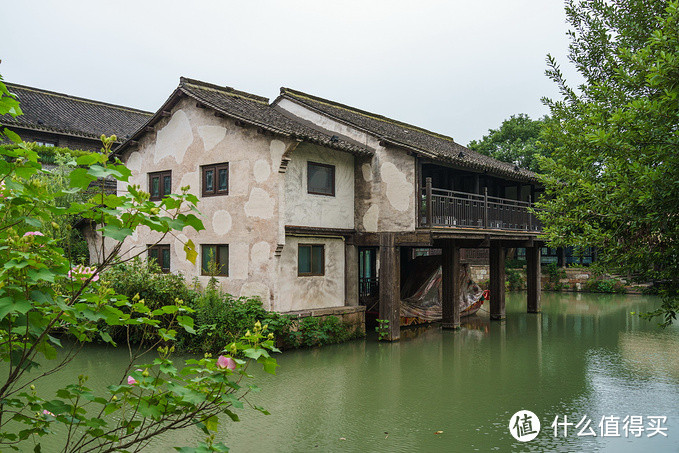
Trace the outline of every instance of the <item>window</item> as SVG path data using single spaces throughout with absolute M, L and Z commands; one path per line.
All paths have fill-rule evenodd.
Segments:
M 55 142 L 42 140 L 38 140 L 34 142 L 36 143 L 35 144 L 39 146 L 50 147 L 55 147 L 57 143 Z
M 161 269 L 163 273 L 170 273 L 170 245 L 156 245 L 154 246 L 149 246 L 148 251 L 148 257 L 149 261 L 154 260 L 158 264 Z
M 324 275 L 324 245 L 308 244 L 299 244 L 298 249 L 298 276 L 319 276 Z
M 161 200 L 164 196 L 168 195 L 172 192 L 171 171 L 159 172 L 149 173 L 149 184 L 150 200 L 154 201 Z
M 202 275 L 209 275 L 228 276 L 228 270 L 229 256 L 228 245 L 202 245 L 201 248 L 202 257 L 201 264 L 201 271 Z
M 307 188 L 309 194 L 325 195 L 330 196 L 335 196 L 335 167 L 331 165 L 316 163 L 312 162 L 308 162 L 307 175 Z
M 204 166 L 201 167 L 202 181 L 202 196 L 228 195 L 228 163 L 222 163 L 220 164 L 216 164 Z

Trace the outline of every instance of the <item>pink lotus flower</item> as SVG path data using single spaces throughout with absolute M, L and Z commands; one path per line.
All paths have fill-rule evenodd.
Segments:
M 43 415 L 49 415 L 53 417 L 57 417 L 52 412 L 45 410 L 42 411 Z
M 218 359 L 217 360 L 217 367 L 221 369 L 224 369 L 235 370 L 237 365 L 233 358 L 220 355 Z
M 74 279 L 76 278 L 82 281 L 86 281 L 90 276 L 94 274 L 94 275 L 91 281 L 98 281 L 100 276 L 96 273 L 96 267 L 87 267 L 80 265 L 74 267 L 68 272 L 67 276 Z
M 38 231 L 32 231 L 24 233 L 23 237 L 32 236 L 44 236 L 43 233 L 42 233 Z

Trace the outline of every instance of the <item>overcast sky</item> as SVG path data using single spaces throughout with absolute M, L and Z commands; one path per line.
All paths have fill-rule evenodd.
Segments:
M 535 118 L 547 113 L 539 98 L 558 95 L 554 85 L 544 74 L 546 53 L 551 53 L 561 62 L 567 75 L 572 74 L 566 66 L 567 30 L 562 0 L 496 0 L 412 1 L 388 0 L 200 1 L 96 1 L 92 0 L 30 1 L 7 1 L 2 7 L 3 25 L 0 43 L 0 74 L 8 81 L 156 112 L 175 87 L 181 75 L 262 95 L 274 100 L 282 85 L 450 135 L 461 145 L 480 138 L 512 114 L 526 113 Z

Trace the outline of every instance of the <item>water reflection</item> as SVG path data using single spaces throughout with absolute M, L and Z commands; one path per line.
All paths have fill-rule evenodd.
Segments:
M 560 294 L 543 294 L 543 314 L 526 314 L 525 293 L 509 293 L 507 300 L 507 319 L 502 322 L 491 322 L 485 312 L 463 320 L 459 332 L 441 330 L 438 326 L 419 327 L 402 331 L 402 341 L 395 344 L 361 341 L 318 349 L 287 352 L 279 357 L 279 376 L 256 375 L 263 392 L 252 396 L 253 403 L 266 407 L 273 415 L 267 416 L 247 410 L 238 411 L 243 423 L 228 423 L 220 436 L 233 452 L 370 451 L 380 452 L 506 450 L 533 451 L 676 451 L 679 447 L 679 389 L 678 328 L 661 331 L 629 312 L 651 310 L 659 301 L 639 296 Z M 580 416 L 625 415 L 667 415 L 670 438 L 633 439 L 553 437 L 549 426 L 556 415 Z M 62 373 L 61 382 L 72 380 L 83 367 L 90 371 L 92 386 L 102 385 L 124 358 L 124 353 L 93 348 L 74 362 L 72 377 Z M 544 431 L 530 444 L 518 444 L 506 430 L 510 416 L 522 408 L 539 414 Z M 144 452 L 167 452 L 174 445 L 189 445 L 202 437 L 198 431 L 167 434 Z

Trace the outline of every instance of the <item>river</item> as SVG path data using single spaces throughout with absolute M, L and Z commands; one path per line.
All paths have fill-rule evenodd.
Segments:
M 375 338 L 309 350 L 287 351 L 278 357 L 280 367 L 276 377 L 257 372 L 257 384 L 263 389 L 250 400 L 270 410 L 268 417 L 252 410 L 240 409 L 241 423 L 226 422 L 218 437 L 235 452 L 373 451 L 377 452 L 500 451 L 572 451 L 659 452 L 679 450 L 679 326 L 663 330 L 631 313 L 649 310 L 660 302 L 655 298 L 642 296 L 543 293 L 543 313 L 525 314 L 525 293 L 507 293 L 507 319 L 503 322 L 490 322 L 486 311 L 463 321 L 461 331 L 443 331 L 437 327 L 403 330 L 400 343 L 378 343 Z M 103 386 L 109 376 L 119 373 L 126 351 L 94 346 L 85 350 L 56 380 L 63 386 L 81 373 L 90 375 L 89 387 Z M 519 443 L 508 430 L 513 413 L 529 409 L 540 419 L 541 431 L 533 441 Z M 204 437 L 198 430 L 171 433 L 153 442 L 146 452 L 168 452 L 173 445 L 188 446 Z M 554 437 L 553 420 L 564 421 L 565 415 L 572 424 L 565 437 L 562 425 Z M 41 394 L 58 382 L 40 386 Z M 626 416 L 640 416 L 625 425 Z M 640 421 L 643 431 L 633 431 Z M 534 419 L 529 430 L 535 431 Z M 650 417 L 667 417 L 666 421 Z

